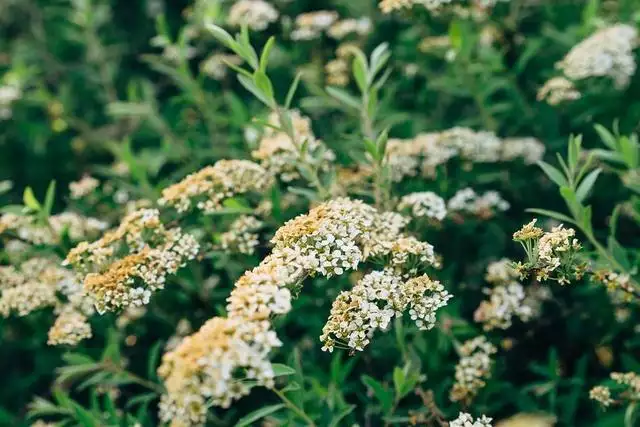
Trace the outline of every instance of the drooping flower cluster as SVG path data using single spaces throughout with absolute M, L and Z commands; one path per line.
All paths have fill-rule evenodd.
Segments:
M 7 232 L 13 233 L 22 240 L 37 245 L 49 245 L 57 243 L 65 232 L 72 241 L 76 241 L 96 236 L 107 227 L 107 223 L 90 217 L 85 217 L 72 212 L 62 212 L 62 213 L 50 216 L 45 223 L 34 216 L 28 215 L 19 215 L 11 213 L 6 213 L 0 216 L 0 234 Z
M 451 296 L 438 281 L 433 281 L 425 275 L 406 280 L 399 276 L 391 268 L 380 271 L 374 271 L 364 276 L 352 289 L 342 292 L 333 303 L 330 315 L 320 338 L 323 343 L 323 350 L 333 351 L 335 345 L 355 350 L 362 351 L 369 342 L 376 330 L 386 330 L 393 316 L 400 316 L 408 309 L 410 316 L 416 323 L 420 329 L 429 330 L 435 325 L 437 310 L 446 305 Z
M 484 329 L 488 331 L 496 328 L 505 329 L 511 327 L 514 317 L 523 322 L 527 322 L 539 316 L 543 302 L 551 297 L 549 289 L 543 286 L 537 285 L 526 288 L 517 281 L 519 275 L 512 267 L 512 262 L 506 258 L 489 265 L 487 269 L 486 280 L 494 286 L 484 289 L 489 296 L 488 300 L 482 301 L 474 314 L 474 320 L 483 323 Z
M 294 134 L 294 140 L 284 132 L 267 127 L 257 149 L 252 152 L 252 157 L 265 169 L 271 174 L 286 182 L 290 182 L 300 178 L 298 167 L 299 163 L 310 164 L 317 164 L 320 170 L 326 170 L 335 159 L 335 154 L 325 147 L 324 143 L 316 138 L 311 127 L 311 120 L 296 111 L 292 111 L 290 115 Z M 275 128 L 283 127 L 277 114 L 273 113 L 269 117 L 268 123 Z
M 185 337 L 175 349 L 164 354 L 158 374 L 163 378 L 167 393 L 163 395 L 160 404 L 160 419 L 175 426 L 204 425 L 209 405 L 228 407 L 232 401 L 248 394 L 252 385 L 247 379 L 254 380 L 255 384 L 269 387 L 273 385 L 274 372 L 268 356 L 272 349 L 281 345 L 274 331 L 270 330 L 269 321 L 249 321 L 239 318 L 228 318 L 214 317 L 206 322 L 195 334 Z
M 472 188 L 467 187 L 458 191 L 448 202 L 447 206 L 449 211 L 453 213 L 470 214 L 485 219 L 493 217 L 496 213 L 508 210 L 510 206 L 508 202 L 503 199 L 497 191 L 488 191 L 479 196 Z
M 474 420 L 474 419 L 470 414 L 466 413 L 460 412 L 457 418 L 449 422 L 449 427 L 492 427 L 491 420 L 493 419 L 483 415 L 479 418 Z
M 438 221 L 442 221 L 446 217 L 447 213 L 446 202 L 441 197 L 434 193 L 429 191 L 425 192 L 421 192 L 411 193 L 402 197 L 398 206 L 399 210 L 410 209 L 411 215 L 416 218 L 422 218 L 433 219 Z
M 220 160 L 212 166 L 208 166 L 193 174 L 189 175 L 181 181 L 164 189 L 158 202 L 159 206 L 172 206 L 180 213 L 186 212 L 193 207 L 207 214 L 211 214 L 224 208 L 223 201 L 238 195 L 244 195 L 248 193 L 261 193 L 271 186 L 272 179 L 268 172 L 258 164 L 245 160 Z
M 640 375 L 633 372 L 622 373 L 618 372 L 614 372 L 609 376 L 614 383 L 614 391 L 610 387 L 601 385 L 591 388 L 589 395 L 590 399 L 594 400 L 601 404 L 604 408 L 614 404 L 618 404 L 626 401 L 631 403 L 640 401 Z
M 269 3 L 263 0 L 237 0 L 232 6 L 229 12 L 227 22 L 230 26 L 239 27 L 246 24 L 251 30 L 258 31 L 263 31 L 272 23 L 277 21 L 279 14 L 277 10 Z
M 244 215 L 235 220 L 230 226 L 228 230 L 220 235 L 220 248 L 224 251 L 231 253 L 249 254 L 253 254 L 259 243 L 257 231 L 263 226 L 263 222 L 253 216 L 248 215 Z
M 159 372 L 165 380 L 168 394 L 162 398 L 160 413 L 163 420 L 178 420 L 186 425 L 201 424 L 206 410 L 206 402 L 227 407 L 232 400 L 248 393 L 251 384 L 240 381 L 247 378 L 256 380 L 258 385 L 271 386 L 273 373 L 268 357 L 269 351 L 280 344 L 270 326 L 270 318 L 275 315 L 288 313 L 291 309 L 292 290 L 299 290 L 302 281 L 309 276 L 320 275 L 331 277 L 357 268 L 360 263 L 370 256 L 389 256 L 390 260 L 397 256 L 397 263 L 390 262 L 389 268 L 368 277 L 372 282 L 376 274 L 390 275 L 389 301 L 393 300 L 392 312 L 408 309 L 410 317 L 422 328 L 429 329 L 435 320 L 435 311 L 451 297 L 438 282 L 431 281 L 427 276 L 407 278 L 407 268 L 414 272 L 416 259 L 426 262 L 433 262 L 433 248 L 424 242 L 422 246 L 399 233 L 407 221 L 400 214 L 382 213 L 360 201 L 341 198 L 326 202 L 287 222 L 275 234 L 272 240 L 273 250 L 258 266 L 241 276 L 227 300 L 228 318 L 213 318 L 198 332 L 186 338 L 172 351 L 166 354 Z M 362 283 L 359 287 L 364 290 L 374 289 L 375 285 Z M 373 291 L 380 299 L 386 295 L 384 290 Z
M 469 403 L 486 384 L 486 380 L 490 377 L 492 362 L 491 356 L 496 353 L 497 349 L 483 335 L 464 342 L 460 349 L 461 358 L 455 369 L 455 382 L 450 392 L 450 397 L 452 401 L 461 401 Z
M 294 40 L 312 40 L 321 37 L 322 33 L 331 28 L 338 18 L 337 12 L 333 11 L 320 10 L 320 11 L 304 13 L 297 16 L 295 20 L 295 27 L 290 36 Z
M 585 265 L 579 262 L 577 255 L 582 246 L 575 237 L 575 230 L 571 228 L 565 228 L 562 224 L 553 228 L 548 233 L 535 226 L 535 219 L 514 234 L 514 240 L 521 243 L 527 254 L 527 262 L 518 264 L 516 269 L 522 277 L 534 275 L 538 281 L 555 280 L 562 284 L 566 284 L 576 279 L 581 278 L 585 270 Z
M 544 152 L 544 144 L 533 138 L 508 138 L 503 140 L 497 137 L 494 133 L 485 131 L 477 132 L 467 128 L 457 127 L 445 131 L 419 134 L 415 137 L 410 139 L 390 139 L 387 146 L 388 160 L 392 180 L 397 182 L 408 176 L 415 176 L 419 173 L 425 176 L 431 177 L 435 175 L 437 167 L 446 163 L 454 158 L 460 158 L 463 162 L 474 163 L 487 163 L 505 161 L 512 161 L 520 158 L 527 164 L 532 164 L 540 160 Z
M 65 262 L 73 266 L 84 278 L 84 289 L 95 298 L 98 311 L 102 313 L 108 310 L 120 309 L 132 305 L 147 304 L 152 292 L 164 287 L 167 276 L 175 273 L 189 260 L 194 259 L 199 250 L 199 244 L 193 236 L 182 232 L 180 228 L 166 228 L 161 222 L 158 211 L 154 209 L 143 209 L 127 215 L 116 229 L 107 233 L 100 239 L 91 243 L 83 242 L 70 251 Z
M 592 77 L 601 77 L 606 76 L 612 79 L 616 87 L 620 89 L 628 86 L 631 77 L 635 72 L 636 66 L 633 54 L 633 50 L 638 46 L 638 31 L 632 26 L 624 24 L 617 24 L 598 31 L 572 48 L 568 54 L 557 65 L 566 77 L 574 81 Z

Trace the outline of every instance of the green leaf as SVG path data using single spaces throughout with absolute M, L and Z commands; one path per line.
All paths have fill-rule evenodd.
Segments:
M 251 79 L 244 75 L 237 75 L 237 78 L 243 87 L 253 94 L 256 98 L 262 102 L 267 106 L 271 108 L 272 104 L 262 91 L 257 87 Z
M 35 197 L 35 196 L 31 187 L 26 187 L 23 194 L 23 204 L 31 210 L 36 212 L 41 210 L 41 206 L 40 204 Z
M 263 48 L 260 58 L 259 65 L 259 70 L 263 73 L 265 73 L 268 62 L 268 59 L 271 51 L 275 43 L 275 37 L 271 36 L 268 40 Z
M 284 106 L 285 109 L 289 109 L 294 96 L 296 92 L 300 82 L 302 74 L 303 73 L 299 72 L 294 79 L 290 87 L 289 88 L 285 101 Z
M 574 137 L 570 138 L 569 142 L 568 151 L 568 161 L 569 169 L 573 174 L 577 170 L 578 161 L 580 153 L 581 142 L 581 138 L 579 137 Z
M 392 406 L 393 402 L 393 398 L 392 393 L 388 390 L 379 382 L 373 378 L 364 374 L 361 379 L 364 384 L 371 389 L 381 405 L 384 413 L 388 412 Z
M 543 161 L 539 161 L 537 164 L 550 179 L 560 187 L 567 186 L 568 182 L 562 173 L 557 169 L 551 165 Z
M 526 209 L 526 212 L 547 216 L 551 218 L 557 219 L 557 220 L 573 224 L 576 224 L 574 220 L 566 215 L 561 213 L 549 210 L 541 209 L 537 209 L 531 208 L 533 209 Z
M 210 31 L 213 36 L 220 42 L 224 45 L 237 53 L 236 48 L 236 43 L 231 35 L 226 31 L 222 28 L 216 25 L 211 23 L 205 24 L 205 28 Z
M 405 379 L 405 373 L 401 368 L 396 366 L 393 371 L 393 377 L 394 387 L 396 395 L 396 400 L 402 397 L 404 387 Z
M 593 126 L 600 137 L 603 143 L 612 150 L 617 151 L 617 140 L 615 136 L 607 129 L 603 125 L 597 124 Z
M 365 149 L 372 157 L 372 159 L 376 162 L 379 160 L 379 156 L 377 148 L 375 143 L 366 137 L 363 141 Z
M 616 261 L 626 270 L 631 270 L 631 263 L 629 257 L 625 248 L 621 246 L 614 236 L 608 236 L 608 249 L 611 254 Z
M 359 88 L 362 93 L 366 93 L 368 89 L 367 67 L 366 63 L 363 63 L 360 56 L 354 57 L 352 67 L 354 78 Z
M 575 195 L 578 202 L 582 202 L 587 196 L 591 190 L 597 179 L 602 170 L 601 168 L 597 168 L 589 173 L 580 184 L 577 189 Z
M 327 93 L 332 97 L 336 99 L 346 106 L 359 110 L 361 108 L 360 103 L 358 100 L 343 90 L 335 87 L 328 86 L 326 89 Z
M 283 376 L 292 375 L 296 373 L 295 369 L 292 368 L 286 365 L 278 363 L 275 363 L 271 365 L 274 373 L 274 376 Z
M 46 216 L 46 217 L 50 216 L 52 211 L 55 198 L 56 181 L 52 180 L 49 185 L 46 193 L 43 212 Z
M 341 421 L 347 416 L 355 409 L 356 405 L 349 405 L 347 408 L 334 417 L 332 419 L 328 427 L 337 427 L 340 425 L 340 421 Z
M 274 105 L 274 93 L 272 84 L 268 76 L 262 71 L 258 70 L 253 74 L 253 80 L 256 86 L 265 96 L 269 101 L 269 105 Z
M 252 412 L 243 417 L 237 422 L 236 427 L 243 427 L 252 425 L 255 422 L 284 408 L 286 406 L 282 403 L 263 407 Z

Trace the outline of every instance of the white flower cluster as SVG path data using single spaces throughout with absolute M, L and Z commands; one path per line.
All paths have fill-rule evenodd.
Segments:
M 208 408 L 212 405 L 224 407 L 228 407 L 232 401 L 248 394 L 253 384 L 271 387 L 273 383 L 274 373 L 268 355 L 272 349 L 281 345 L 275 333 L 271 329 L 268 321 L 251 322 L 240 318 L 226 318 L 216 317 L 207 321 L 195 334 L 185 337 L 175 349 L 164 354 L 158 374 L 163 378 L 167 393 L 162 396 L 160 404 L 160 417 L 162 421 L 182 426 L 197 425 L 204 425 Z
M 412 217 L 434 219 L 438 221 L 442 221 L 446 217 L 447 213 L 446 202 L 441 197 L 434 193 L 429 191 L 425 192 L 421 192 L 411 193 L 402 197 L 397 208 L 401 210 L 410 209 Z
M 291 33 L 292 40 L 312 40 L 321 37 L 322 33 L 332 27 L 332 25 L 338 20 L 338 14 L 334 11 L 321 10 L 321 11 L 310 12 L 301 14 L 296 17 L 294 30 Z
M 160 220 L 157 209 L 141 209 L 126 216 L 117 229 L 106 233 L 101 239 L 91 243 L 83 242 L 71 250 L 64 262 L 71 265 L 84 277 L 84 288 L 95 300 L 96 307 L 100 313 L 129 306 L 147 304 L 152 291 L 163 288 L 168 275 L 174 274 L 189 260 L 194 259 L 199 250 L 199 244 L 193 236 L 182 232 L 180 228 L 166 229 Z
M 535 164 L 543 158 L 545 151 L 545 145 L 537 139 L 532 137 L 523 137 L 519 138 L 507 138 L 503 140 L 501 158 L 502 161 L 511 161 L 521 158 L 525 164 L 530 165 Z
M 258 164 L 245 160 L 220 160 L 213 165 L 204 168 L 197 172 L 186 177 L 180 182 L 163 189 L 162 196 L 158 201 L 159 206 L 172 206 L 180 213 L 186 212 L 194 206 L 206 214 L 211 214 L 222 209 L 224 200 L 239 195 L 249 193 L 261 193 L 271 186 L 272 179 L 268 172 Z
M 412 7 L 416 5 L 422 6 L 430 10 L 435 10 L 439 8 L 444 5 L 449 4 L 452 0 L 383 0 L 378 4 L 383 13 L 390 13 L 394 11 Z
M 484 329 L 488 331 L 496 328 L 507 329 L 512 325 L 513 319 L 517 318 L 523 322 L 527 322 L 539 316 L 543 302 L 550 298 L 550 290 L 546 287 L 537 285 L 526 288 L 520 283 L 515 280 L 520 276 L 512 267 L 512 263 L 508 258 L 489 264 L 485 278 L 493 287 L 484 290 L 489 295 L 489 299 L 481 302 L 474 314 L 474 320 L 483 323 Z
M 635 72 L 636 66 L 633 54 L 633 50 L 637 47 L 639 42 L 637 28 L 624 24 L 617 24 L 598 31 L 572 48 L 562 61 L 557 64 L 567 78 L 574 80 L 579 80 L 591 77 L 599 77 L 606 76 L 611 78 L 618 90 L 628 86 L 631 77 Z
M 346 59 L 338 57 L 340 58 L 333 59 L 329 61 L 325 64 L 326 80 L 328 85 L 335 86 L 345 86 L 349 83 L 350 79 L 350 69 L 349 64 Z
M 498 212 L 502 212 L 508 210 L 510 206 L 508 202 L 503 199 L 497 191 L 488 191 L 479 196 L 472 188 L 467 187 L 458 191 L 448 202 L 448 210 L 451 212 L 465 213 L 474 215 L 484 219 L 493 217 Z
M 83 313 L 72 308 L 66 308 L 61 312 L 48 332 L 48 345 L 76 345 L 81 341 L 92 337 L 92 330 L 87 318 Z
M 284 182 L 290 182 L 300 178 L 298 166 L 301 162 L 307 164 L 317 164 L 321 170 L 326 170 L 335 159 L 335 154 L 325 147 L 324 143 L 316 138 L 311 127 L 311 121 L 297 111 L 291 111 L 290 115 L 294 133 L 294 141 L 284 132 L 267 127 L 257 149 L 252 152 L 252 157 L 258 161 L 270 174 L 276 176 Z M 268 123 L 275 128 L 282 128 L 278 115 L 273 113 L 269 115 Z
M 542 87 L 540 87 L 537 93 L 537 99 L 540 101 L 545 101 L 550 105 L 554 106 L 567 101 L 573 101 L 581 98 L 581 94 L 576 88 L 573 82 L 562 76 L 550 78 Z
M 263 222 L 253 216 L 245 215 L 235 220 L 230 226 L 228 231 L 220 234 L 220 248 L 224 251 L 231 253 L 249 254 L 253 254 L 259 243 L 257 231 L 263 226 Z
M 493 419 L 483 415 L 479 418 L 474 420 L 474 419 L 470 414 L 466 413 L 460 412 L 457 418 L 449 423 L 449 427 L 492 427 L 491 420 Z
M 416 176 L 419 172 L 424 176 L 431 177 L 435 175 L 437 167 L 446 163 L 455 158 L 470 163 L 483 163 L 507 161 L 513 161 L 520 158 L 527 164 L 532 164 L 540 160 L 544 153 L 544 144 L 532 138 L 510 138 L 502 140 L 493 133 L 484 131 L 477 132 L 467 128 L 455 127 L 441 132 L 423 133 L 409 139 L 390 139 L 387 146 L 388 160 L 392 180 L 397 182 L 408 176 Z
M 237 0 L 232 6 L 228 14 L 227 22 L 230 26 L 239 27 L 246 25 L 251 29 L 255 31 L 263 31 L 272 23 L 277 21 L 279 14 L 277 10 L 269 3 L 263 0 Z
M 622 373 L 618 372 L 612 372 L 610 377 L 618 386 L 616 393 L 616 400 L 612 396 L 612 392 L 610 388 L 606 386 L 596 386 L 591 389 L 589 395 L 590 399 L 594 400 L 601 404 L 605 408 L 614 403 L 619 403 L 627 400 L 630 402 L 634 402 L 640 399 L 640 377 L 637 373 L 631 372 Z
M 576 252 L 580 250 L 581 246 L 575 236 L 575 230 L 571 228 L 564 228 L 562 224 L 543 234 L 538 242 L 537 247 L 537 253 L 538 269 L 537 276 L 538 280 L 545 280 L 562 265 L 571 264 Z M 567 282 L 561 276 L 559 279 L 562 284 Z
M 405 280 L 389 268 L 382 271 L 374 271 L 364 276 L 351 290 L 341 292 L 332 305 L 331 313 L 320 338 L 324 351 L 332 351 L 336 345 L 354 350 L 362 351 L 369 342 L 376 330 L 386 330 L 393 316 L 400 316 L 407 310 L 420 329 L 429 330 L 435 325 L 437 310 L 446 305 L 451 296 L 438 281 L 433 281 L 426 275 Z
M 84 176 L 78 181 L 71 182 L 69 185 L 70 195 L 71 199 L 77 200 L 87 196 L 97 189 L 100 183 L 96 178 L 87 175 Z
M 450 392 L 450 397 L 452 401 L 462 401 L 469 403 L 486 384 L 486 379 L 490 377 L 492 362 L 491 356 L 497 352 L 497 348 L 488 341 L 483 335 L 464 342 L 460 349 L 461 358 L 455 369 L 455 382 L 453 387 Z
M 251 383 L 241 381 L 247 378 L 257 380 L 258 385 L 271 386 L 273 373 L 267 356 L 270 350 L 280 344 L 269 323 L 272 315 L 287 314 L 291 309 L 292 289 L 297 289 L 305 277 L 317 274 L 329 277 L 354 269 L 367 257 L 374 253 L 384 255 L 393 253 L 393 242 L 381 242 L 383 237 L 408 240 L 395 250 L 399 254 L 405 251 L 404 262 L 414 258 L 431 260 L 433 253 L 430 244 L 419 245 L 399 233 L 406 220 L 399 214 L 379 213 L 372 207 L 360 201 L 341 198 L 321 204 L 310 211 L 289 221 L 274 234 L 272 252 L 254 269 L 246 272 L 236 283 L 227 301 L 228 318 L 213 318 L 198 332 L 186 338 L 172 351 L 166 354 L 159 372 L 165 380 L 168 394 L 163 396 L 160 411 L 162 420 L 176 419 L 187 425 L 202 424 L 208 404 L 228 406 L 232 400 L 248 393 Z M 440 284 L 424 276 L 408 280 L 399 274 L 405 265 L 385 270 L 401 279 L 400 288 L 392 287 L 391 291 L 400 298 L 397 308 L 408 309 L 411 317 L 422 328 L 429 329 L 435 320 L 435 311 L 448 300 L 449 295 Z
M 48 224 L 40 221 L 34 216 L 26 215 L 18 215 L 11 213 L 5 213 L 0 216 L 0 233 L 11 231 L 20 239 L 27 242 L 38 245 L 47 245 L 56 244 L 65 232 L 72 241 L 89 238 L 97 235 L 107 227 L 107 223 L 90 217 L 85 217 L 72 212 L 62 212 L 62 213 L 50 216 L 48 219 Z
M 91 336 L 91 328 L 87 321 L 87 316 L 93 314 L 93 300 L 85 294 L 80 283 L 76 279 L 73 272 L 60 266 L 60 262 L 54 259 L 34 257 L 24 262 L 17 268 L 13 266 L 6 266 L 0 267 L 0 315 L 7 317 L 13 312 L 20 316 L 25 316 L 36 310 L 52 306 L 58 317 L 49 332 L 49 345 L 55 345 L 62 344 L 75 345 L 80 341 Z
M 339 20 L 330 27 L 328 31 L 329 36 L 337 40 L 341 40 L 352 34 L 360 36 L 365 36 L 370 33 L 372 26 L 370 18 L 366 17 L 356 19 L 351 18 L 347 19 Z

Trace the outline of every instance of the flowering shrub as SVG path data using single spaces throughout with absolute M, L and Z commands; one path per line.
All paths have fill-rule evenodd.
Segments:
M 0 425 L 156 426 L 341 425 L 465 427 L 635 426 L 640 420 L 640 327 L 640 143 L 635 132 L 640 121 L 638 61 L 640 17 L 635 0 L 567 2 L 540 0 L 391 0 L 312 2 L 249 0 L 147 0 L 126 6 L 111 0 L 73 0 L 58 2 L 5 0 L 0 6 L 0 354 L 8 366 L 0 392 Z

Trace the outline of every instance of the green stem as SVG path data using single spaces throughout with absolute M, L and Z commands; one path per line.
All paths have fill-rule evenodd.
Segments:
M 316 425 L 312 419 L 304 412 L 304 410 L 299 407 L 284 395 L 281 391 L 274 388 L 273 390 L 276 395 L 280 398 L 287 407 L 306 422 L 308 426 L 312 426 L 315 427 Z

